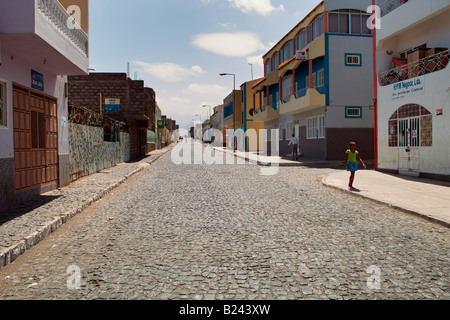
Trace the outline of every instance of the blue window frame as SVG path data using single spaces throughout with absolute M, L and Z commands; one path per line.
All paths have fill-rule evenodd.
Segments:
M 354 53 L 346 53 L 345 56 L 345 66 L 358 66 L 358 67 L 362 66 L 362 54 Z
M 345 118 L 350 119 L 361 119 L 363 115 L 362 114 L 362 107 L 346 107 L 345 110 Z

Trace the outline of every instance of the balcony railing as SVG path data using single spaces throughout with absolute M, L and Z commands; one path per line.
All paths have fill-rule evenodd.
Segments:
M 448 66 L 449 62 L 449 50 L 447 50 L 439 53 L 395 68 L 381 73 L 379 75 L 379 82 L 381 86 L 385 86 L 402 81 L 420 76 L 439 71 L 444 69 Z
M 382 17 L 393 11 L 398 8 L 410 0 L 388 0 L 384 2 L 379 6 L 381 10 L 381 17 Z
M 38 0 L 38 7 L 42 14 L 48 18 L 52 23 L 56 25 L 58 29 L 62 31 L 80 50 L 87 55 L 88 41 L 88 36 L 74 20 L 71 16 L 60 3 L 56 0 Z
M 295 94 L 296 99 L 298 99 L 304 97 L 306 95 L 308 88 L 302 88 L 304 89 L 297 90 Z

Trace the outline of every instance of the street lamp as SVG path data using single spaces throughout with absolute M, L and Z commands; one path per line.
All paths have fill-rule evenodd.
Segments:
M 227 73 L 221 73 L 220 76 L 233 76 L 234 80 L 234 90 L 236 90 L 236 82 L 235 80 L 236 76 L 235 74 Z
M 207 105 L 203 105 L 203 108 L 209 108 L 209 111 L 208 118 L 212 117 L 211 116 L 211 106 Z

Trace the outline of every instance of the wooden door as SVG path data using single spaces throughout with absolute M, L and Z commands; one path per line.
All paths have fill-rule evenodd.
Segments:
M 58 182 L 58 135 L 56 99 L 33 91 L 23 87 L 15 85 L 13 89 L 14 146 L 15 168 L 15 191 L 20 192 L 46 185 Z

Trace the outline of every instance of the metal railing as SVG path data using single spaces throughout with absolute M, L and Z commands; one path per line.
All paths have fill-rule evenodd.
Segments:
M 298 99 L 304 97 L 306 95 L 307 91 L 310 88 L 302 88 L 304 89 L 297 90 L 295 94 L 295 98 Z
M 444 69 L 448 66 L 449 62 L 449 50 L 447 50 L 439 53 L 395 68 L 390 70 L 379 73 L 379 82 L 381 86 L 385 86 L 402 81 L 420 76 L 439 71 Z
M 381 17 L 382 17 L 393 11 L 409 1 L 410 0 L 388 0 L 379 5 L 379 6 L 381 10 Z
M 94 127 L 108 127 L 112 129 L 122 131 L 126 128 L 126 124 L 103 115 L 95 112 L 89 109 L 69 103 L 68 108 L 68 122 L 71 123 L 77 124 Z
M 66 10 L 57 0 L 38 0 L 38 7 L 41 12 L 45 16 L 75 44 L 83 53 L 87 55 L 88 47 L 88 36 L 74 20 L 70 14 Z

